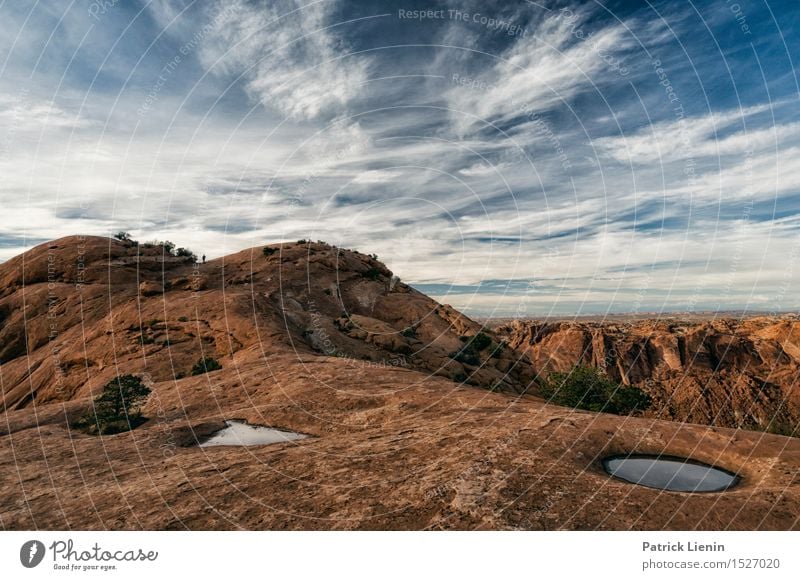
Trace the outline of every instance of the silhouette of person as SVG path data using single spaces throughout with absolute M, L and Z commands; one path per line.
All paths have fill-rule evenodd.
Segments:
M 202 259 L 203 264 L 205 264 L 206 260 L 206 255 L 204 255 L 203 254 Z

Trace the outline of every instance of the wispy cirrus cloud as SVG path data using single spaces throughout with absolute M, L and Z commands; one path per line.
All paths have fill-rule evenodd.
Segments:
M 248 93 L 262 104 L 296 120 L 313 119 L 322 115 L 332 116 L 343 111 L 350 101 L 358 97 L 361 85 L 367 78 L 369 63 L 367 57 L 348 54 L 346 41 L 337 35 L 337 22 L 331 19 L 333 2 L 320 1 L 304 4 L 294 1 L 255 5 L 240 0 L 219 6 L 213 16 L 214 27 L 211 37 L 201 51 L 201 59 L 211 70 L 243 75 Z

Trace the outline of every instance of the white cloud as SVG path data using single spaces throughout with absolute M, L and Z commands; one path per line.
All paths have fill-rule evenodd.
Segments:
M 568 101 L 579 93 L 593 88 L 596 73 L 609 70 L 609 58 L 619 64 L 625 51 L 632 46 L 630 36 L 623 25 L 608 26 L 594 32 L 590 38 L 584 28 L 586 16 L 553 11 L 553 16 L 547 17 L 533 34 L 521 38 L 495 60 L 493 65 L 474 79 L 483 89 L 471 89 L 461 86 L 451 89 L 446 96 L 461 130 L 465 131 L 484 120 L 494 121 L 534 113 Z
M 768 105 L 761 105 L 738 110 L 732 110 L 700 116 L 658 122 L 631 134 L 595 139 L 593 144 L 601 154 L 622 163 L 649 164 L 660 161 L 664 163 L 692 158 L 739 155 L 771 148 L 775 149 L 790 141 L 800 141 L 800 123 L 789 123 L 764 127 L 759 125 L 754 127 L 753 117 L 768 110 Z M 750 123 L 749 129 L 726 133 L 730 128 Z
M 353 183 L 364 184 L 374 184 L 392 182 L 397 180 L 402 174 L 400 171 L 376 170 L 371 170 L 359 174 L 354 178 Z
M 260 5 L 256 7 L 240 0 L 220 7 L 218 14 L 214 16 L 214 30 L 201 51 L 202 60 L 212 71 L 240 74 L 245 78 L 248 92 L 266 107 L 276 110 L 293 119 L 313 119 L 322 115 L 340 113 L 359 94 L 360 86 L 367 78 L 368 62 L 364 57 L 348 55 L 347 47 L 336 35 L 335 24 L 330 18 L 332 2 L 316 2 L 303 6 L 297 1 L 282 2 L 272 6 Z

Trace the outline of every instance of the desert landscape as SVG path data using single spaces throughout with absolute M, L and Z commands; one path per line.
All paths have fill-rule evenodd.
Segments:
M 641 529 L 800 530 L 800 439 L 795 437 L 800 416 L 800 320 L 796 315 L 592 320 L 473 320 L 413 289 L 374 256 L 307 240 L 256 247 L 204 263 L 187 251 L 126 239 L 73 236 L 42 244 L 0 265 L 0 380 L 3 388 L 0 428 L 0 528 L 5 529 L 249 529 L 552 530 Z M 609 476 L 602 460 L 631 453 L 681 457 L 716 466 L 738 476 L 738 484 L 720 493 L 686 493 L 647 488 Z M 639 390 L 650 403 L 623 415 L 560 406 L 545 394 L 550 375 L 589 368 L 624 388 Z M 140 377 L 149 390 L 141 408 L 142 420 L 133 430 L 97 435 L 80 423 L 107 385 L 123 374 Z M 201 445 L 236 420 L 297 435 L 282 442 L 251 446 Z

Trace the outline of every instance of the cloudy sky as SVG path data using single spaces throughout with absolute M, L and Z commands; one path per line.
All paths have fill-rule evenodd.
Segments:
M 379 255 L 399 276 L 432 296 L 477 315 L 538 316 L 550 314 L 732 309 L 785 310 L 800 308 L 800 87 L 795 66 L 800 58 L 800 13 L 795 0 L 672 2 L 442 2 L 266 1 L 52 1 L 0 4 L 0 261 L 45 240 L 76 233 L 108 235 L 123 228 L 141 240 L 168 239 L 211 257 L 266 243 L 310 237 Z

